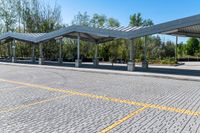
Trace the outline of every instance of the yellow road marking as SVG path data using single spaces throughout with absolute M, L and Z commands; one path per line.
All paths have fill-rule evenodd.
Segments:
M 53 101 L 64 98 L 65 97 L 69 95 L 64 95 L 56 97 L 43 100 L 36 102 L 35 102 L 28 104 L 20 105 L 12 108 L 0 109 L 0 113 L 4 113 L 18 110 L 23 109 L 25 109 L 36 105 L 45 103 Z
M 96 95 L 87 93 L 83 93 L 71 90 L 67 90 L 52 88 L 45 86 L 33 84 L 26 83 L 14 81 L 8 80 L 0 79 L 0 81 L 9 83 L 21 85 L 35 88 L 40 89 L 48 90 L 49 91 L 65 93 L 75 95 L 86 97 L 92 98 L 95 99 L 99 99 L 114 102 L 118 103 L 122 103 L 131 105 L 138 106 L 147 107 L 161 110 L 173 112 L 196 116 L 200 115 L 200 112 L 196 112 L 191 110 L 183 109 L 172 107 L 164 106 L 156 104 L 150 104 L 139 102 L 132 101 L 130 100 L 126 100 L 115 98 L 114 98 L 103 96 Z
M 137 110 L 132 112 L 123 118 L 115 122 L 101 131 L 98 133 L 106 133 L 113 129 L 114 128 L 118 126 L 129 119 L 140 113 L 149 107 L 144 107 L 142 108 L 141 108 Z

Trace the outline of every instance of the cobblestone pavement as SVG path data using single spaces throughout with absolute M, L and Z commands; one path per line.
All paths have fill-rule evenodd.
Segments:
M 41 132 L 48 133 L 52 132 L 57 133 L 94 133 L 98 132 L 103 133 L 107 132 L 114 133 L 189 133 L 200 133 L 200 82 L 180 80 L 156 78 L 149 77 L 106 74 L 72 71 L 66 70 L 24 67 L 0 65 L 0 133 L 13 133 L 17 132 L 22 133 L 39 133 Z

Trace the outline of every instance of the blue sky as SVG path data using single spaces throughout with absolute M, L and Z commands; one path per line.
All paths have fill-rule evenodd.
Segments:
M 57 0 L 57 4 L 61 5 L 62 11 L 63 23 L 65 23 L 70 24 L 75 15 L 79 12 L 83 12 L 87 11 L 89 15 L 91 15 L 95 13 L 102 14 L 103 14 L 109 17 L 113 17 L 119 20 L 122 26 L 128 26 L 129 22 L 129 18 L 131 14 L 139 12 L 142 13 L 143 17 L 152 19 L 155 24 L 156 24 L 172 20 L 189 16 L 193 15 L 200 14 L 200 0 Z
M 119 20 L 123 26 L 127 26 L 129 23 L 129 19 L 130 15 L 134 13 L 141 12 L 145 19 L 146 18 L 151 18 L 156 24 L 159 23 L 165 22 L 171 20 L 189 16 L 193 15 L 200 14 L 200 0 L 57 0 L 57 4 L 61 5 L 62 9 L 63 22 L 66 23 L 70 23 L 74 16 L 75 15 L 80 11 L 80 12 L 84 12 L 86 11 L 91 15 L 95 13 L 104 14 L 109 17 L 113 17 Z

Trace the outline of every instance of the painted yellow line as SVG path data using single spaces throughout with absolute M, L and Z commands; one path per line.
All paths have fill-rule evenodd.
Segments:
M 142 108 L 141 108 L 137 110 L 132 112 L 123 118 L 115 122 L 101 131 L 98 133 L 106 133 L 118 126 L 129 119 L 140 113 L 149 107 L 144 107 Z
M 12 112 L 13 111 L 24 109 L 26 109 L 39 104 L 42 104 L 53 101 L 64 98 L 69 95 L 63 95 L 61 96 L 56 97 L 43 100 L 35 102 L 28 104 L 20 105 L 12 108 L 0 109 L 0 113 Z
M 80 96 L 87 97 L 95 99 L 99 99 L 109 101 L 118 103 L 122 103 L 136 106 L 147 107 L 161 110 L 173 112 L 180 113 L 188 115 L 199 116 L 200 114 L 200 112 L 196 112 L 191 110 L 182 109 L 173 107 L 164 106 L 156 104 L 151 104 L 140 102 L 136 102 L 134 101 L 121 99 L 109 97 L 96 95 L 87 93 L 83 93 L 71 90 L 67 90 L 52 88 L 45 86 L 33 84 L 26 83 L 15 81 L 8 80 L 2 79 L 0 79 L 1 82 L 5 82 L 9 83 L 16 84 L 24 86 L 32 87 L 34 88 L 46 90 L 55 92 L 68 93 L 66 94 L 76 95 Z

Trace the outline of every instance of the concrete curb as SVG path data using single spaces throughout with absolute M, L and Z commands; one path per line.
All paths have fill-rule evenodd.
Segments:
M 171 79 L 180 80 L 191 81 L 195 81 L 200 82 L 200 77 L 188 76 L 177 75 L 165 74 L 159 74 L 144 72 L 131 72 L 125 71 L 109 70 L 96 69 L 80 68 L 71 67 L 55 66 L 40 65 L 26 64 L 9 63 L 0 62 L 0 65 L 6 65 L 15 66 L 30 67 L 39 68 L 52 69 L 74 71 L 82 72 L 86 72 L 102 74 L 112 74 L 116 75 L 133 76 L 149 77 L 158 78 Z

